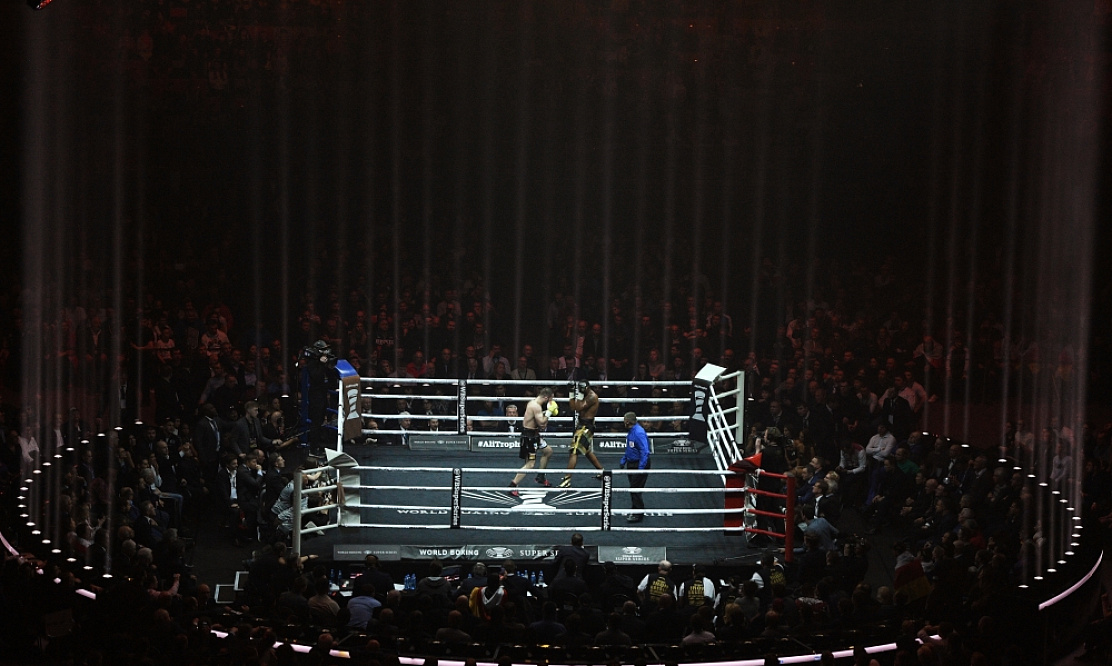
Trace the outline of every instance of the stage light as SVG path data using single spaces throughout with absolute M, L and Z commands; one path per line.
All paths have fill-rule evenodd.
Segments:
M 41 10 L 50 5 L 53 0 L 28 0 L 28 5 L 31 9 L 36 10 Z

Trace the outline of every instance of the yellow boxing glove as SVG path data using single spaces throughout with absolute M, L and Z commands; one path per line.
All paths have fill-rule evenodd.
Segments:
M 559 411 L 558 406 L 555 400 L 549 400 L 547 404 L 547 410 L 549 417 L 553 417 L 558 415 Z

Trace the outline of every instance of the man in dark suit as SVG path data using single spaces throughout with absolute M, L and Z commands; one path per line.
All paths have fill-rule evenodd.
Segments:
M 909 403 L 906 399 L 900 396 L 895 388 L 890 388 L 884 393 L 881 405 L 881 417 L 898 441 L 906 441 L 911 431 L 914 416 Z
M 239 461 L 237 457 L 226 453 L 221 460 L 220 468 L 216 475 L 215 485 L 219 502 L 218 511 L 223 513 L 230 535 L 236 546 L 241 546 L 238 529 L 241 510 L 240 499 L 241 494 L 239 473 Z
M 835 431 L 832 416 L 825 406 L 820 406 L 813 410 L 807 405 L 802 403 L 797 406 L 798 420 L 802 429 L 805 444 L 825 460 L 835 460 L 838 456 L 838 450 L 835 438 Z
M 228 444 L 229 451 L 244 457 L 258 447 L 268 451 L 277 444 L 264 433 L 262 422 L 259 418 L 259 406 L 257 401 L 251 400 L 245 404 L 245 414 L 235 422 Z
M 222 432 L 224 420 L 219 418 L 216 407 L 210 403 L 206 403 L 200 408 L 201 416 L 194 430 L 194 437 L 197 451 L 204 475 L 210 481 L 215 478 L 218 470 L 223 433 Z
M 252 455 L 248 455 L 244 464 L 238 467 L 236 475 L 238 499 L 238 503 L 243 513 L 244 519 L 245 537 L 239 537 L 249 540 L 257 536 L 259 506 L 261 501 L 261 495 L 263 484 L 263 472 L 258 463 L 258 458 Z
M 571 560 L 575 562 L 575 576 L 583 579 L 589 560 L 589 555 L 583 546 L 583 536 L 579 533 L 573 533 L 570 545 L 564 544 L 557 547 L 551 578 L 554 581 L 567 575 L 564 565 L 564 560 Z

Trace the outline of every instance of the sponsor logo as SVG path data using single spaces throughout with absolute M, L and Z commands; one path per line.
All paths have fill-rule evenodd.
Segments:
M 495 559 L 504 559 L 511 558 L 515 555 L 512 549 L 505 547 L 493 547 L 487 549 L 485 552 L 485 557 Z
M 433 557 L 448 558 L 464 557 L 469 558 L 478 558 L 480 551 L 476 548 L 418 548 L 418 553 L 423 556 Z
M 346 392 L 347 412 L 345 420 L 349 420 L 361 418 L 357 408 L 360 392 L 360 388 L 358 384 L 353 384 L 348 386 Z
M 498 449 L 509 449 L 518 448 L 521 444 L 510 440 L 476 440 L 474 444 L 475 448 Z
M 622 553 L 625 555 L 639 555 L 643 552 L 642 548 L 638 547 L 627 547 L 622 547 Z
M 690 418 L 697 421 L 702 421 L 705 425 L 706 419 L 704 412 L 707 395 L 707 390 L 705 386 L 700 385 L 696 385 L 694 395 L 693 393 L 694 412 Z

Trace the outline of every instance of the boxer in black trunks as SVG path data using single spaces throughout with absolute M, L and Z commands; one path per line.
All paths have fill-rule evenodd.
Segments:
M 558 414 L 558 408 L 552 396 L 553 392 L 551 388 L 546 387 L 539 390 L 537 396 L 527 404 L 522 419 L 522 432 L 520 442 L 519 457 L 526 461 L 521 470 L 534 469 L 538 452 L 540 453 L 540 463 L 537 469 L 541 470 L 546 469 L 553 450 L 540 435 L 547 426 L 549 417 Z M 526 471 L 522 471 L 515 476 L 510 485 L 514 489 L 510 492 L 515 498 L 518 494 L 516 488 L 526 475 Z M 535 478 L 536 483 L 547 487 L 552 486 L 543 473 L 538 473 Z
M 595 468 L 601 471 L 603 467 L 593 451 L 593 436 L 594 424 L 599 405 L 598 397 L 587 380 L 579 380 L 573 388 L 569 405 L 579 416 L 578 425 L 573 436 L 569 457 L 568 470 L 575 469 L 580 454 L 585 455 Z M 571 474 L 566 474 L 561 482 L 560 487 L 571 487 Z M 600 474 L 595 478 L 601 478 Z

